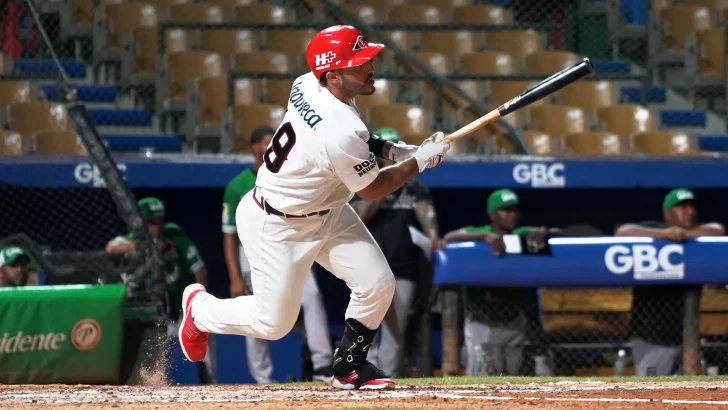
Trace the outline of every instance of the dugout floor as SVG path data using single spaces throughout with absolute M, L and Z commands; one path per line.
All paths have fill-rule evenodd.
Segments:
M 471 384 L 467 385 L 400 384 L 396 390 L 384 392 L 350 392 L 336 391 L 324 385 L 282 385 L 261 387 L 244 385 L 155 387 L 122 386 L 10 385 L 0 386 L 0 408 L 16 409 L 201 409 L 261 409 L 284 408 L 290 409 L 357 408 L 448 408 L 469 409 L 473 408 L 524 409 L 544 408 L 553 409 L 596 408 L 625 409 L 683 409 L 728 408 L 728 381 L 644 382 L 576 381 L 529 383 Z

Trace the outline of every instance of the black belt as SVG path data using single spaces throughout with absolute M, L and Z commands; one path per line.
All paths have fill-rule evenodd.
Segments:
M 253 198 L 257 205 L 263 210 L 269 214 L 287 218 L 302 218 L 316 216 L 323 216 L 329 213 L 331 210 L 326 210 L 313 212 L 303 215 L 293 215 L 284 213 L 276 209 L 271 206 L 262 197 L 260 202 L 255 196 L 255 191 L 253 194 Z

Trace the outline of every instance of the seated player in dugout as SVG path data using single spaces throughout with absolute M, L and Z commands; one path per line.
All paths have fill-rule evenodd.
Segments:
M 641 286 L 633 288 L 633 296 L 630 319 L 632 353 L 636 376 L 666 376 L 679 373 L 683 326 L 684 299 L 688 290 L 695 289 L 702 290 L 702 286 Z M 725 232 L 724 226 L 716 222 L 699 224 L 694 192 L 684 188 L 677 188 L 668 193 L 663 199 L 663 221 L 648 221 L 637 224 L 632 223 L 621 225 L 616 229 L 615 236 L 639 236 L 678 242 L 702 236 L 722 236 Z
M 0 249 L 0 287 L 14 287 L 35 286 L 43 284 L 43 275 L 39 274 L 39 268 L 37 263 L 27 251 L 23 247 L 12 245 Z
M 160 199 L 153 197 L 148 197 L 137 201 L 142 216 L 146 218 L 150 233 L 158 247 L 163 259 L 167 298 L 167 336 L 171 343 L 175 343 L 180 323 L 182 294 L 186 286 L 194 283 L 207 284 L 207 273 L 205 265 L 196 247 L 191 239 L 177 223 L 165 222 L 166 209 L 164 204 Z M 202 365 L 197 368 L 201 384 L 216 384 L 216 369 L 215 350 L 212 344 Z M 106 253 L 126 253 L 134 250 L 135 244 L 131 233 L 112 239 L 106 246 Z
M 355 196 L 351 203 L 353 208 L 365 224 L 380 247 L 395 277 L 395 292 L 393 300 L 385 316 L 381 329 L 381 340 L 371 346 L 369 356 L 374 364 L 392 377 L 407 377 L 402 371 L 405 337 L 410 311 L 421 272 L 421 259 L 423 250 L 413 243 L 410 227 L 423 231 L 430 242 L 428 253 L 437 248 L 441 240 L 436 215 L 428 187 L 416 178 L 412 178 L 404 186 L 392 193 L 376 200 L 367 201 Z M 373 133 L 382 139 L 396 144 L 400 141 L 397 131 L 391 128 L 382 128 Z M 378 165 L 381 169 L 394 163 L 389 159 L 377 158 Z
M 251 133 L 250 144 L 255 160 L 253 165 L 233 178 L 226 187 L 223 198 L 223 210 L 222 223 L 224 255 L 230 282 L 230 298 L 253 294 L 250 264 L 237 233 L 237 225 L 235 213 L 239 203 L 246 194 L 255 188 L 258 171 L 263 164 L 263 156 L 275 132 L 270 126 L 263 125 L 256 128 Z M 311 356 L 313 381 L 329 382 L 333 376 L 331 366 L 333 353 L 325 307 L 313 271 L 304 284 L 302 302 L 303 316 L 306 340 Z M 250 337 L 245 337 L 246 355 L 249 372 L 259 385 L 272 383 L 273 365 L 268 340 Z
M 471 376 L 484 376 L 517 375 L 521 374 L 528 327 L 534 328 L 535 366 L 534 373 L 540 376 L 553 374 L 551 360 L 546 357 L 547 348 L 542 340 L 542 329 L 538 317 L 537 288 L 480 287 L 462 287 L 465 312 L 464 328 L 466 375 Z M 487 199 L 487 212 L 492 224 L 481 226 L 469 226 L 447 233 L 443 239 L 448 243 L 474 241 L 483 241 L 490 245 L 491 252 L 498 257 L 503 257 L 506 249 L 503 236 L 509 234 L 526 236 L 528 246 L 539 250 L 545 248 L 548 235 L 560 234 L 560 229 L 520 225 L 519 199 L 515 192 L 508 189 L 501 189 L 492 193 Z

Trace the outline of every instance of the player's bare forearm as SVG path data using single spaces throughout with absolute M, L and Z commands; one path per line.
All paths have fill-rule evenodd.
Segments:
M 206 287 L 207 287 L 207 278 L 208 276 L 206 268 L 202 267 L 204 268 L 197 269 L 194 273 L 196 283 L 200 284 Z
M 372 201 L 383 197 L 395 191 L 401 187 L 411 178 L 420 172 L 416 158 L 411 158 L 402 162 L 381 169 L 375 180 L 366 187 L 357 193 L 362 200 Z
M 415 214 L 421 226 L 425 233 L 430 239 L 436 239 L 439 235 L 439 228 L 434 207 L 431 201 L 427 200 L 423 200 L 415 203 Z
M 690 238 L 694 238 L 704 236 L 720 236 L 724 234 L 725 230 L 722 224 L 716 223 L 709 223 L 687 230 L 686 237 Z
M 122 237 L 116 237 L 107 244 L 105 249 L 106 253 L 115 254 L 120 254 L 135 251 L 135 243 L 132 241 Z
M 239 263 L 239 250 L 236 235 L 231 233 L 224 233 L 223 246 L 225 261 L 229 276 L 231 282 L 242 278 Z
M 376 200 L 370 201 L 364 200 L 356 201 L 352 206 L 355 211 L 362 221 L 366 223 L 373 219 L 379 211 L 381 204 L 386 197 L 381 198 Z
M 666 230 L 661 228 L 650 228 L 635 224 L 626 224 L 619 227 L 615 232 L 615 236 L 641 236 L 657 238 L 662 238 L 664 235 Z

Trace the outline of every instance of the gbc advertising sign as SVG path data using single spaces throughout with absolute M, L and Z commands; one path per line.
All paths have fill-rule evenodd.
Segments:
M 124 285 L 72 285 L 5 289 L 0 289 L 0 370 L 0 383 L 10 384 L 27 383 L 114 383 L 118 381 L 123 332 L 125 289 Z
M 534 163 L 524 163 L 518 164 L 513 168 L 512 175 L 515 182 L 522 185 L 528 185 L 534 188 L 559 188 L 566 187 L 565 164 L 561 163 L 543 163 L 538 162 Z
M 604 255 L 604 264 L 610 272 L 617 275 L 632 274 L 635 280 L 683 279 L 685 274 L 684 255 L 684 246 L 679 244 L 670 244 L 660 247 L 648 244 L 637 244 L 633 245 L 615 245 L 608 248 Z

